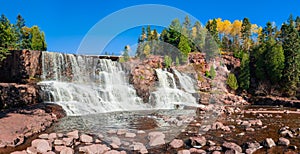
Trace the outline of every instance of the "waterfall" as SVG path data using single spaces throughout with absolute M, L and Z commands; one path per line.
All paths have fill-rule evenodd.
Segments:
M 155 71 L 158 78 L 158 85 L 155 91 L 151 92 L 148 104 L 143 103 L 142 99 L 136 95 L 136 90 L 129 84 L 128 75 L 123 69 L 120 63 L 106 59 L 100 59 L 96 56 L 86 56 L 48 52 L 42 52 L 42 81 L 37 84 L 42 88 L 44 102 L 54 103 L 60 105 L 67 113 L 67 115 L 80 115 L 119 111 L 143 110 L 158 109 L 170 109 L 181 108 L 184 106 L 199 106 L 196 99 L 193 95 L 196 91 L 194 87 L 194 80 L 185 74 L 173 69 L 173 73 L 160 69 L 156 69 Z
M 49 52 L 42 52 L 42 68 L 43 72 L 42 76 L 42 80 L 39 84 L 43 92 L 44 98 L 45 101 L 55 103 L 61 105 L 68 115 L 79 115 L 117 111 L 130 110 L 141 110 L 150 109 L 142 102 L 141 98 L 137 97 L 135 89 L 127 82 L 126 74 L 119 63 L 106 59 L 100 59 L 96 57 L 78 56 L 70 54 L 53 53 Z
M 159 81 L 158 88 L 150 94 L 150 102 L 155 108 L 160 109 L 172 109 L 180 107 L 189 106 L 199 107 L 200 106 L 197 102 L 195 96 L 194 98 L 191 92 L 190 94 L 190 91 L 195 92 L 194 86 L 192 85 L 188 85 L 186 86 L 191 86 L 185 91 L 177 88 L 177 87 L 174 75 L 171 73 L 165 70 L 159 69 L 155 69 Z M 180 85 L 184 85 L 188 81 L 192 81 L 192 78 L 188 77 L 189 76 L 184 76 L 179 72 L 175 70 L 176 72 L 175 74 L 179 74 L 181 75 L 178 75 Z

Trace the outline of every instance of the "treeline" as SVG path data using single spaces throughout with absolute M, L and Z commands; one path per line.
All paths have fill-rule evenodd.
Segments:
M 45 36 L 44 32 L 42 32 L 38 26 L 33 26 L 30 28 L 25 25 L 25 19 L 20 15 L 18 15 L 16 19 L 17 19 L 15 24 L 12 24 L 7 17 L 3 14 L 2 14 L 0 18 L 0 61 L 2 61 L 9 54 L 9 50 L 17 50 L 24 49 L 39 50 L 44 51 L 47 49 L 47 45 L 45 40 Z
M 146 29 L 142 27 L 142 32 L 138 40 L 137 56 L 142 57 L 146 57 L 152 54 L 163 55 L 167 55 L 171 56 L 171 60 L 182 63 L 186 61 L 187 57 L 190 52 L 205 52 L 207 57 L 210 59 L 216 55 L 228 52 L 232 53 L 235 57 L 241 59 L 241 66 L 236 70 L 232 70 L 231 79 L 235 77 L 237 81 L 233 88 L 242 91 L 247 91 L 252 93 L 268 95 L 269 94 L 275 95 L 296 96 L 300 91 L 299 87 L 300 83 L 299 79 L 300 67 L 300 17 L 293 18 L 291 14 L 286 24 L 285 22 L 279 27 L 269 22 L 263 28 L 251 23 L 247 17 L 242 20 L 236 20 L 232 23 L 228 20 L 217 19 L 209 20 L 204 27 L 198 22 L 194 22 L 193 27 L 188 15 L 182 24 L 178 19 L 173 20 L 168 28 L 165 28 L 160 34 L 154 29 L 153 31 L 149 25 Z

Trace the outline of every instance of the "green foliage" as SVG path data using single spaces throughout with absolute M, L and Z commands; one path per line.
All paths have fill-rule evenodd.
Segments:
M 181 52 L 183 56 L 182 60 L 183 59 L 186 59 L 188 56 L 188 55 L 191 51 L 191 49 L 189 45 L 188 40 L 185 36 L 182 35 L 180 38 L 180 41 L 178 45 L 178 48 Z M 183 60 L 185 61 L 187 60 Z
M 216 57 L 216 55 L 220 54 L 219 53 L 219 49 L 217 44 L 209 33 L 207 34 L 206 35 L 204 49 L 205 54 L 206 52 L 206 57 L 209 61 L 210 60 Z
M 209 70 L 210 74 L 210 78 L 213 79 L 215 78 L 216 74 L 216 72 L 214 67 L 213 64 L 210 68 L 210 72 Z
M 214 40 L 217 44 L 218 45 L 220 45 L 220 41 L 219 34 L 217 28 L 217 23 L 216 19 L 211 20 L 213 21 L 208 21 L 206 25 L 206 27 L 208 31 Z
M 36 50 L 45 51 L 47 49 L 47 45 L 45 41 L 45 39 L 44 32 L 41 32 L 38 26 L 33 26 L 31 29 L 31 36 L 32 34 L 31 41 L 31 49 Z
M 168 56 L 165 56 L 164 59 L 165 67 L 168 68 L 172 65 L 172 58 Z
M 227 84 L 231 89 L 236 90 L 238 89 L 238 83 L 236 77 L 233 73 L 230 73 L 228 76 L 226 83 L 227 83 Z
M 179 58 L 177 56 L 175 62 L 176 66 L 179 66 L 180 64 Z
M 250 83 L 250 75 L 249 56 L 247 53 L 243 53 L 241 64 L 240 68 L 239 81 L 240 88 L 247 90 L 249 89 Z
M 130 50 L 130 46 L 128 45 L 127 44 L 124 48 L 123 53 L 121 58 L 120 56 L 119 62 L 124 63 L 122 62 L 127 62 L 130 58 L 129 54 Z
M 249 51 L 250 47 L 251 40 L 250 35 L 251 37 L 251 24 L 248 18 L 244 18 L 242 24 L 241 30 L 242 40 L 243 42 L 242 47 L 244 51 Z

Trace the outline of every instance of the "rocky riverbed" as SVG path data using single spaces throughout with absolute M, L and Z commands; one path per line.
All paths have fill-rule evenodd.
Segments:
M 117 153 L 178 153 L 182 154 L 189 153 L 211 153 L 215 154 L 222 153 L 299 153 L 300 120 L 298 120 L 299 110 L 288 108 L 279 109 L 278 107 L 260 107 L 254 106 L 242 107 L 233 107 L 227 106 L 216 120 L 209 123 L 205 122 L 210 120 L 204 111 L 199 111 L 195 114 L 188 111 L 182 114 L 174 113 L 174 111 L 162 111 L 147 113 L 143 112 L 127 113 L 116 113 L 92 115 L 84 117 L 65 117 L 58 122 L 31 142 L 29 146 L 15 153 Z

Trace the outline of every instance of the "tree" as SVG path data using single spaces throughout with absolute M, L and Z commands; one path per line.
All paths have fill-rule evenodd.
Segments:
M 210 34 L 211 33 L 207 33 L 205 39 L 204 52 L 206 53 L 206 57 L 209 61 L 210 60 L 216 57 L 217 54 L 219 54 L 219 49 L 217 44 L 214 39 Z
M 14 32 L 12 24 L 10 22 L 4 14 L 2 14 L 0 20 L 0 47 L 5 48 L 10 50 L 15 48 L 16 40 L 16 36 Z
M 166 55 L 165 57 L 164 55 L 164 60 L 165 66 L 166 68 L 170 68 L 170 67 L 172 64 L 172 58 Z
M 36 50 L 44 51 L 48 48 L 47 47 L 45 40 L 44 32 L 42 32 L 40 31 L 38 26 L 33 26 L 31 29 L 31 49 Z
M 24 38 L 23 35 L 22 29 L 25 25 L 25 21 L 23 17 L 19 14 L 18 13 L 17 19 L 17 23 L 16 21 L 15 27 L 16 41 L 17 41 L 16 44 L 17 49 L 23 49 L 22 46 L 22 39 Z
M 283 75 L 283 79 L 284 87 L 286 94 L 287 95 L 291 96 L 295 96 L 297 87 L 298 83 L 299 85 L 300 65 L 299 67 L 300 59 L 300 40 L 299 33 L 295 27 L 295 24 L 293 19 L 290 15 L 289 21 L 288 25 L 284 23 L 281 28 L 281 39 L 285 57 L 285 67 Z
M 228 76 L 226 83 L 227 83 L 227 84 L 231 89 L 236 90 L 238 89 L 238 83 L 236 78 L 234 74 L 232 73 L 231 72 Z
M 180 37 L 180 41 L 178 45 L 178 48 L 181 52 L 183 56 L 182 59 L 182 61 L 186 61 L 187 58 L 189 53 L 190 53 L 191 49 L 189 45 L 188 39 L 183 35 Z
M 217 23 L 216 19 L 213 19 L 211 22 L 211 20 L 207 22 L 206 27 L 208 31 L 214 40 L 217 44 L 218 45 L 220 45 L 220 41 L 217 28 Z
M 240 73 L 238 77 L 239 77 L 239 82 L 240 88 L 247 90 L 249 89 L 250 83 L 250 70 L 249 61 L 250 63 L 249 58 L 249 54 L 245 53 L 243 53 L 240 69 Z
M 130 58 L 129 54 L 130 50 L 130 46 L 128 45 L 127 44 L 124 48 L 123 55 L 124 61 L 127 62 Z
M 151 28 L 149 24 L 147 27 L 147 41 L 152 41 L 153 40 L 151 30 Z
M 143 52 L 146 58 L 147 57 L 150 55 L 151 49 L 149 45 L 147 43 L 144 47 Z
M 190 33 L 191 26 L 191 22 L 188 16 L 186 16 L 184 21 L 183 24 L 182 31 L 182 35 L 186 36 L 184 37 L 189 37 Z
M 252 32 L 251 31 L 251 24 L 248 18 L 244 18 L 242 23 L 241 30 L 241 36 L 243 43 L 242 42 L 242 47 L 244 51 L 248 52 L 250 48 L 250 44 L 251 42 L 250 37 Z

